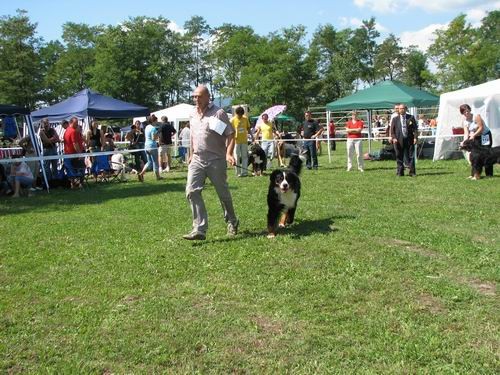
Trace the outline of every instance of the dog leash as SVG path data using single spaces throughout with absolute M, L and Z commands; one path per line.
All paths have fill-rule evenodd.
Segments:
M 235 164 L 234 163 L 234 167 L 235 167 L 239 168 L 248 172 L 252 172 L 253 174 L 253 170 L 251 170 L 247 168 L 242 167 L 241 165 Z

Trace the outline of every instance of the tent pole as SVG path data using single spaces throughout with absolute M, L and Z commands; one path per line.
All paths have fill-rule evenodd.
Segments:
M 42 154 L 41 140 L 37 137 L 35 132 L 33 123 L 30 115 L 25 115 L 25 119 L 32 144 L 35 150 L 36 156 L 40 159 L 38 159 L 46 187 L 48 193 L 50 190 L 45 168 L 45 164 L 42 159 L 43 155 Z
M 330 148 L 331 142 L 330 138 L 329 125 L 331 117 L 331 112 L 329 111 L 328 110 L 326 114 L 327 130 L 327 146 L 328 152 L 329 164 L 333 163 L 332 162 L 331 151 L 331 146 Z
M 417 118 L 418 110 L 416 106 L 410 108 L 410 114 L 414 116 L 415 120 Z M 418 151 L 417 153 L 418 147 L 418 141 L 416 145 L 415 143 L 414 152 L 414 158 L 415 164 L 417 164 L 418 158 Z M 418 133 L 418 120 L 417 122 L 417 135 Z
M 179 120 L 177 119 L 175 119 L 174 126 L 175 131 L 176 129 L 174 148 L 174 155 L 176 158 L 179 154 L 179 150 L 178 152 L 179 146 Z
M 367 110 L 368 131 L 368 151 L 370 155 L 371 153 L 371 139 L 372 125 L 371 127 L 372 122 L 371 115 L 372 115 L 371 110 Z

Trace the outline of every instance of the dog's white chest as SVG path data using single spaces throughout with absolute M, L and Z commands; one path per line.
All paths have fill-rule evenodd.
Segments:
M 283 192 L 278 188 L 276 186 L 275 190 L 278 196 L 280 203 L 284 205 L 287 208 L 291 208 L 295 207 L 297 195 L 294 191 L 290 190 L 286 191 L 288 192 Z
M 257 155 L 254 156 L 254 162 L 257 164 L 263 163 L 262 162 L 261 158 Z

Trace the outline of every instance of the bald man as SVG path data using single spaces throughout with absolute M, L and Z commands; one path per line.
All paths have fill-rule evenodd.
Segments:
M 187 240 L 205 240 L 208 227 L 208 216 L 202 196 L 202 192 L 207 176 L 215 188 L 224 212 L 224 219 L 227 224 L 228 235 L 233 236 L 237 234 L 239 222 L 235 214 L 231 196 L 227 182 L 227 163 L 234 167 L 235 161 L 233 154 L 235 142 L 234 131 L 226 113 L 221 109 L 210 102 L 210 95 L 206 86 L 200 85 L 193 92 L 195 107 L 190 117 L 190 149 L 191 147 L 186 188 L 186 195 L 191 206 L 193 219 L 191 232 L 182 237 Z

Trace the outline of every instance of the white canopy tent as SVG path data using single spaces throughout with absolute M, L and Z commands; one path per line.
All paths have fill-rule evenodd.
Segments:
M 194 106 L 189 104 L 182 103 L 177 105 L 154 112 L 151 114 L 155 114 L 159 121 L 162 116 L 167 116 L 169 122 L 173 123 L 175 130 L 179 132 L 179 122 L 189 121 L 190 115 L 194 108 Z M 146 120 L 146 117 L 138 117 L 134 119 L 134 123 L 137 119 L 142 122 Z
M 438 121 L 434 154 L 434 160 L 439 160 L 448 158 L 450 154 L 457 150 L 457 139 L 453 137 L 453 128 L 457 128 L 462 127 L 462 117 L 459 111 L 460 104 L 469 104 L 474 114 L 479 114 L 485 120 L 486 124 L 491 130 L 493 138 L 493 146 L 500 146 L 500 79 L 479 85 L 456 91 L 446 93 L 441 95 L 439 104 Z

